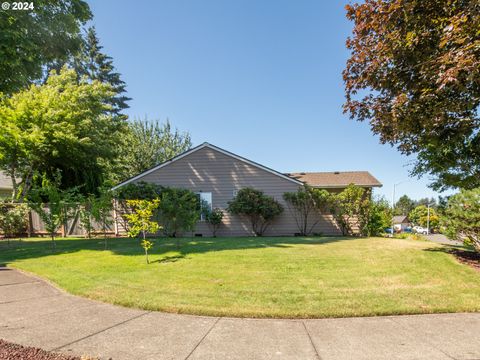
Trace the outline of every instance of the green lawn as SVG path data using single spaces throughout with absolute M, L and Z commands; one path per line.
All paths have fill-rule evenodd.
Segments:
M 9 251 L 4 241 L 0 246 L 0 263 L 34 273 L 50 280 L 71 293 L 103 301 L 131 307 L 172 312 L 212 315 L 261 317 L 333 317 L 448 312 L 480 311 L 480 272 L 460 263 L 451 255 L 445 252 L 443 246 L 425 241 L 375 238 L 294 238 L 197 238 L 181 239 L 181 247 L 178 252 L 172 239 L 156 239 L 151 254 L 151 264 L 146 264 L 138 239 L 109 239 L 109 250 L 104 251 L 102 240 L 66 239 L 57 241 L 57 253 L 52 253 L 49 240 L 34 240 L 15 242 Z

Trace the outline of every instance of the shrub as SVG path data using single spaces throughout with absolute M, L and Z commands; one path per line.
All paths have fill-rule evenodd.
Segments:
M 127 200 L 153 200 L 160 197 L 163 187 L 159 185 L 153 183 L 141 182 L 136 183 L 130 183 L 121 187 L 115 191 L 115 196 L 118 200 L 122 201 Z
M 287 192 L 283 194 L 284 201 L 286 201 L 298 228 L 300 235 L 304 236 L 309 235 L 315 226 L 320 220 L 320 213 L 326 209 L 330 195 L 326 190 L 315 189 L 306 185 L 297 189 L 297 192 Z
M 385 229 L 386 228 L 391 226 L 392 212 L 389 204 L 387 200 L 383 198 L 379 198 L 370 202 L 369 218 L 367 226 L 367 236 L 378 236 L 384 233 Z
M 262 236 L 274 218 L 281 214 L 283 211 L 282 205 L 276 201 L 273 197 L 266 195 L 261 191 L 251 188 L 244 188 L 239 191 L 236 196 L 228 205 L 228 211 L 233 214 L 247 217 L 249 219 L 253 231 L 256 236 Z
M 340 193 L 331 195 L 331 212 L 340 228 L 343 235 L 353 235 L 354 231 L 352 225 L 355 221 L 358 225 L 360 235 L 368 235 L 368 225 L 370 217 L 371 201 L 369 193 L 367 193 L 365 189 L 353 184 L 351 184 Z
M 212 231 L 213 235 L 213 237 L 216 237 L 217 229 L 221 226 L 224 214 L 222 210 L 217 208 L 215 208 L 215 209 L 207 211 L 205 215 L 205 219 L 206 221 L 209 225 Z
M 158 211 L 159 218 L 164 230 L 165 234 L 172 237 L 177 237 L 180 233 L 188 231 L 193 231 L 200 216 L 200 208 L 198 196 L 190 190 L 175 188 L 164 188 L 160 195 L 160 203 Z M 177 242 L 177 246 L 179 246 L 178 241 Z
M 26 232 L 28 224 L 27 218 L 28 212 L 28 207 L 24 204 L 17 204 L 5 202 L 0 204 L 0 230 L 8 241 L 9 246 L 10 244 L 10 238 L 15 238 Z

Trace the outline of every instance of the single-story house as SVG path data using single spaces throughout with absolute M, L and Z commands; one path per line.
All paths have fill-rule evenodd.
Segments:
M 394 230 L 397 232 L 403 232 L 406 228 L 411 227 L 411 223 L 406 215 L 400 215 L 396 216 L 393 216 L 392 221 Z
M 125 181 L 114 187 L 115 190 L 129 183 L 148 182 L 171 187 L 185 188 L 197 193 L 213 208 L 225 209 L 240 189 L 250 187 L 260 190 L 273 197 L 284 206 L 285 210 L 270 226 L 265 235 L 272 236 L 291 236 L 298 232 L 295 221 L 283 198 L 284 192 L 295 192 L 300 187 L 306 184 L 314 187 L 327 189 L 337 193 L 352 183 L 370 190 L 375 187 L 382 187 L 381 183 L 367 171 L 333 172 L 316 172 L 282 173 L 208 143 L 204 143 Z M 238 216 L 232 215 L 225 211 L 222 225 L 216 233 L 220 236 L 249 236 L 253 235 L 250 225 L 246 219 Z M 340 232 L 331 215 L 326 214 L 321 216 L 312 233 L 332 234 L 339 234 Z M 195 231 L 190 235 L 205 236 L 211 236 L 211 231 L 204 221 L 198 221 Z

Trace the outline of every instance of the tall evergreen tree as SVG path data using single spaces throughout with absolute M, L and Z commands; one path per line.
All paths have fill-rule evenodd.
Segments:
M 130 106 L 126 103 L 132 98 L 125 96 L 126 88 L 126 84 L 121 78 L 121 74 L 117 72 L 113 64 L 113 58 L 102 52 L 103 47 L 101 46 L 94 27 L 88 28 L 81 52 L 73 59 L 73 66 L 79 75 L 87 76 L 91 81 L 96 80 L 110 85 L 116 95 L 112 97 L 109 103 L 112 109 L 109 112 L 113 115 L 122 119 L 128 118 L 121 112 Z

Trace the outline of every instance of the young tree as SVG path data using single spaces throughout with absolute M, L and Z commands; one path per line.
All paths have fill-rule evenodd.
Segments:
M 109 85 L 96 82 L 78 81 L 75 71 L 64 68 L 58 75 L 52 73 L 45 85 L 35 85 L 8 98 L 0 98 L 0 169 L 11 177 L 13 190 L 12 198 L 21 200 L 25 198 L 33 184 L 33 178 L 36 173 L 45 174 L 52 180 L 59 170 L 62 174 L 60 188 L 66 189 L 78 186 L 83 194 L 94 193 L 103 182 L 105 175 L 105 163 L 112 161 L 115 156 L 114 148 L 117 141 L 116 132 L 123 125 L 104 115 L 104 110 L 109 108 L 107 103 L 113 94 Z
M 206 211 L 205 218 L 206 221 L 209 225 L 212 230 L 213 237 L 216 237 L 217 232 L 222 223 L 223 218 L 224 214 L 222 210 L 218 208 L 211 210 L 207 208 L 208 210 Z
M 147 264 L 149 263 L 148 256 L 148 250 L 154 245 L 146 239 L 146 233 L 156 233 L 161 228 L 156 221 L 152 220 L 155 211 L 158 207 L 160 203 L 160 199 L 155 199 L 153 200 L 127 200 L 127 204 L 132 208 L 133 212 L 129 214 L 125 214 L 125 216 L 128 220 L 130 225 L 128 232 L 129 236 L 136 237 L 141 233 L 143 238 L 141 244 L 145 252 Z
M 99 196 L 93 199 L 92 203 L 91 214 L 96 223 L 100 224 L 102 231 L 104 239 L 104 248 L 107 249 L 107 232 L 109 227 L 113 222 L 112 216 L 113 204 L 113 197 L 111 192 L 107 188 L 102 188 L 99 192 Z
M 332 194 L 330 199 L 331 203 L 331 212 L 340 228 L 343 235 L 353 235 L 356 234 L 352 225 L 357 224 L 359 233 L 361 235 L 367 235 L 368 227 L 368 221 L 370 216 L 371 204 L 370 196 L 364 188 L 351 184 L 341 192 L 337 194 Z
M 354 119 L 370 122 L 372 131 L 380 136 L 381 142 L 396 145 L 403 154 L 417 154 L 417 162 L 413 171 L 415 175 L 429 174 L 435 179 L 432 185 L 436 190 L 451 187 L 474 188 L 480 186 L 480 118 L 478 109 L 480 105 L 480 31 L 480 3 L 476 0 L 457 1 L 453 0 L 370 0 L 346 6 L 347 17 L 354 22 L 353 36 L 347 40 L 347 47 L 352 53 L 343 74 L 345 83 L 346 101 L 343 109 Z
M 8 241 L 8 246 L 10 246 L 10 239 L 17 237 L 22 234 L 26 232 L 27 228 L 27 219 L 28 209 L 25 204 L 17 204 L 9 202 L 0 202 L 0 231 Z
M 55 236 L 58 230 L 62 225 L 65 227 L 69 219 L 73 217 L 75 213 L 77 199 L 75 195 L 75 189 L 71 189 L 63 191 L 59 187 L 60 180 L 58 174 L 54 181 L 51 181 L 44 176 L 41 187 L 32 189 L 29 198 L 29 205 L 39 216 L 45 225 L 45 228 L 50 235 L 52 242 L 52 246 L 55 251 L 56 248 Z
M 92 212 L 94 197 L 93 195 L 88 195 L 90 196 L 80 198 L 79 211 L 79 216 L 80 222 L 82 227 L 86 233 L 86 237 L 90 239 L 94 228 L 93 220 L 92 216 Z
M 479 189 L 469 190 L 461 190 L 460 193 L 451 196 L 446 207 L 445 214 L 442 218 L 442 222 L 446 229 L 446 234 L 453 239 L 470 242 L 476 251 L 480 253 L 480 187 Z
M 320 220 L 320 214 L 326 210 L 330 195 L 326 190 L 313 188 L 307 185 L 306 185 L 297 189 L 297 192 L 288 192 L 284 193 L 283 198 L 287 203 L 291 213 L 293 216 L 300 234 L 304 236 L 309 235 L 315 226 Z
M 34 9 L 21 11 L 0 11 L 0 32 L 1 36 L 0 59 L 0 93 L 11 94 L 28 86 L 35 81 L 41 79 L 44 75 L 44 69 L 54 62 L 67 60 L 73 54 L 79 50 L 81 43 L 81 26 L 91 19 L 92 15 L 88 3 L 82 0 L 35 0 Z
M 159 218 L 165 233 L 169 236 L 177 238 L 177 247 L 179 247 L 179 242 L 178 235 L 184 232 L 193 231 L 200 216 L 199 205 L 199 200 L 197 195 L 191 191 L 186 189 L 172 188 L 164 188 L 160 194 Z
M 262 191 L 251 188 L 244 188 L 239 190 L 235 198 L 228 203 L 228 211 L 233 214 L 247 217 L 249 220 L 253 231 L 256 236 L 262 236 L 265 232 L 273 220 L 283 212 L 283 206 L 271 196 L 265 195 Z
M 136 119 L 129 122 L 127 128 L 122 134 L 122 138 L 118 145 L 119 156 L 117 160 L 117 170 L 119 182 L 133 176 L 174 157 L 191 148 L 192 143 L 189 133 L 180 131 L 172 128 L 169 121 L 162 123 L 158 120 L 144 120 Z

